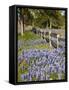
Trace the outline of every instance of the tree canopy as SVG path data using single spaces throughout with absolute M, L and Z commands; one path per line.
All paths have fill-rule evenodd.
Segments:
M 63 10 L 57 10 L 43 9 L 37 9 L 23 8 L 18 8 L 17 13 L 18 11 L 18 16 L 23 23 L 23 27 L 23 31 L 24 31 L 24 27 L 26 27 L 24 25 L 30 25 L 33 27 L 46 28 L 51 28 L 49 29 L 55 28 L 59 29 L 60 28 L 64 28 L 65 26 L 65 13 L 63 13 Z

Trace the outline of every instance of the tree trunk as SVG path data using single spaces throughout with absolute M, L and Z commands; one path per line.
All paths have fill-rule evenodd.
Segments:
M 24 18 L 23 13 L 23 9 L 20 10 L 21 14 L 20 17 L 21 15 L 20 19 L 21 17 L 21 34 L 23 37 L 24 29 Z
M 34 21 L 32 24 L 33 28 L 34 26 Z
M 50 30 L 52 27 L 52 22 L 50 18 Z
M 25 30 L 24 29 L 24 14 L 23 16 L 22 22 L 23 24 L 23 34 Z
M 21 19 L 21 34 L 23 37 L 23 23 Z

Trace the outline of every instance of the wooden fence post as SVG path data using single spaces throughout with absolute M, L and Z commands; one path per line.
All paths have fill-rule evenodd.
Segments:
M 40 30 L 41 38 L 42 40 L 42 30 Z
M 49 31 L 49 42 L 51 48 L 51 31 Z
M 57 49 L 59 46 L 59 39 L 58 41 L 59 37 L 59 34 L 57 34 Z
M 45 38 L 45 30 L 43 34 L 44 34 L 43 37 L 44 35 L 44 40 Z

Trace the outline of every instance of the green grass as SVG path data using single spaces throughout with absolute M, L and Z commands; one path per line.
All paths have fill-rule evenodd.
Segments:
M 23 40 L 27 41 L 28 40 L 33 40 L 41 38 L 39 37 L 41 36 L 37 35 L 30 31 L 27 31 L 26 33 L 25 31 L 22 37 L 19 33 L 18 38 L 18 40 Z
M 33 45 L 23 45 L 22 48 L 21 47 L 18 51 L 18 55 L 20 55 L 21 54 L 23 50 L 35 49 L 39 49 L 44 50 L 42 49 L 52 50 L 53 48 L 54 47 L 50 48 L 49 43 L 46 44 L 42 44 L 36 45 L 31 46 Z
M 50 80 L 58 80 L 58 73 L 51 73 L 50 78 Z M 65 75 L 66 74 L 62 73 L 62 80 L 65 79 Z
M 66 74 L 62 73 L 62 79 L 65 79 L 65 75 Z
M 37 81 L 36 77 L 32 77 L 32 81 Z
M 56 73 L 51 73 L 50 78 L 50 80 L 58 80 L 58 74 Z
M 25 42 L 22 47 L 18 49 L 18 55 L 20 55 L 23 50 L 27 50 L 35 48 L 33 49 L 46 49 L 50 50 L 54 48 L 52 47 L 51 49 L 48 42 L 48 44 L 33 45 L 30 44 L 29 46 L 27 42 L 28 41 L 34 40 L 32 41 L 42 38 L 38 35 L 33 33 L 34 32 L 28 31 L 26 33 L 25 31 L 22 37 L 19 33 L 18 38 L 18 40 L 23 40 Z M 48 35 L 45 37 L 50 37 Z
M 34 48 L 39 49 L 49 49 L 49 44 L 42 44 L 38 45 L 34 45 Z

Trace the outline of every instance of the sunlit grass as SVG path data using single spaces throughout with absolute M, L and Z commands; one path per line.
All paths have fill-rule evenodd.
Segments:
M 36 34 L 32 33 L 34 32 L 28 31 L 26 33 L 25 31 L 22 37 L 19 33 L 18 38 L 18 40 L 26 40 L 24 41 L 31 40 L 35 40 L 40 38 L 40 36 Z
M 20 55 L 23 51 L 24 50 L 37 49 L 44 50 L 42 49 L 52 50 L 53 48 L 54 47 L 50 47 L 49 43 L 45 44 L 43 44 L 35 45 L 31 46 L 33 45 L 23 45 L 22 48 L 21 47 L 18 51 L 18 55 Z
M 51 73 L 50 78 L 50 80 L 58 80 L 58 74 L 56 73 Z
M 49 43 L 43 44 L 41 44 L 37 45 L 39 44 L 33 45 L 30 44 L 30 45 L 26 42 L 29 41 L 33 40 L 33 41 L 38 39 L 42 39 L 41 38 L 39 35 L 32 33 L 34 32 L 28 31 L 26 33 L 25 31 L 22 37 L 19 33 L 18 38 L 18 40 L 23 40 L 23 42 L 25 42 L 21 48 L 18 48 L 18 55 L 20 55 L 21 54 L 23 50 L 36 49 L 46 49 L 50 50 L 54 48 L 52 47 L 50 47 Z M 49 38 L 48 34 L 46 37 Z

